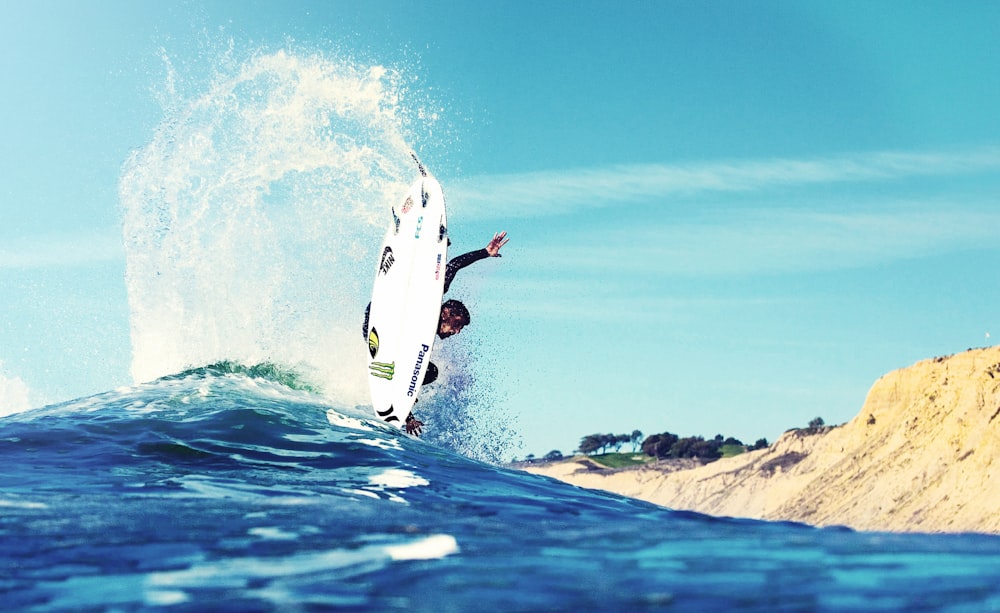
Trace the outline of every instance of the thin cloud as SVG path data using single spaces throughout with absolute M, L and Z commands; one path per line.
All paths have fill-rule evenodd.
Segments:
M 691 321 L 708 312 L 719 312 L 762 307 L 773 307 L 801 301 L 797 298 L 749 296 L 737 296 L 721 297 L 708 295 L 664 296 L 661 289 L 633 282 L 617 283 L 605 279 L 598 283 L 561 283 L 557 281 L 528 279 L 522 282 L 523 287 L 511 291 L 511 302 L 516 304 L 519 318 L 554 319 L 561 322 L 574 321 L 616 323 L 623 326 L 639 320 L 646 321 L 656 320 L 660 324 L 680 324 Z
M 78 234 L 62 234 L 40 235 L 7 239 L 0 243 L 0 269 L 23 269 L 83 266 L 124 259 L 124 252 L 120 235 L 112 232 L 85 232 Z
M 1000 170 L 1000 148 L 983 148 L 958 152 L 877 152 L 807 160 L 783 159 L 757 160 L 678 165 L 653 164 L 617 166 L 607 168 L 481 176 L 455 181 L 446 187 L 450 201 L 458 203 L 471 215 L 486 218 L 532 217 L 563 214 L 585 208 L 600 208 L 622 203 L 669 197 L 689 197 L 707 193 L 759 191 L 779 187 L 894 180 L 911 177 L 939 176 Z
M 848 212 L 776 209 L 753 209 L 700 217 L 696 220 L 632 222 L 613 228 L 601 227 L 577 229 L 531 249 L 531 262 L 511 261 L 517 281 L 503 292 L 522 314 L 544 319 L 615 322 L 626 316 L 631 320 L 652 320 L 681 324 L 707 312 L 766 307 L 809 299 L 805 297 L 737 293 L 720 295 L 677 294 L 684 278 L 746 278 L 756 275 L 797 274 L 880 266 L 886 263 L 968 249 L 993 248 L 996 228 L 1000 227 L 1000 209 L 990 203 L 957 203 L 945 200 L 868 203 L 868 209 Z
M 608 229 L 580 231 L 586 234 L 566 237 L 565 244 L 543 246 L 534 254 L 550 268 L 569 272 L 585 270 L 595 273 L 637 273 L 674 276 L 752 274 L 847 269 L 936 254 L 957 249 L 991 247 L 995 241 L 995 229 L 1000 227 L 1000 213 L 995 206 L 960 205 L 950 202 L 925 202 L 890 205 L 880 209 L 843 213 L 807 210 L 755 210 L 732 212 L 696 221 L 654 221 Z

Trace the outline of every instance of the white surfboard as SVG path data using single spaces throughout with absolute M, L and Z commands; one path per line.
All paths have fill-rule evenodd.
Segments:
M 439 183 L 417 161 L 422 177 L 414 182 L 401 202 L 392 208 L 392 219 L 379 253 L 368 322 L 369 380 L 373 409 L 378 417 L 402 428 L 417 399 L 427 368 L 438 326 L 447 258 L 447 229 L 444 196 Z

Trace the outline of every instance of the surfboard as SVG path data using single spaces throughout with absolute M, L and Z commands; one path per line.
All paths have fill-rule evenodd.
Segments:
M 439 183 L 414 156 L 421 174 L 398 204 L 392 207 L 390 223 L 381 247 L 376 265 L 368 323 L 368 378 L 373 409 L 379 418 L 402 428 L 418 397 L 433 347 L 438 325 L 447 259 L 447 228 L 444 195 Z

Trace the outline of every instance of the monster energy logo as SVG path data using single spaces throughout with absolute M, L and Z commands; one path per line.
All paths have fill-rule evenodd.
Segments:
M 389 380 L 392 380 L 394 373 L 394 363 L 371 362 L 370 367 L 372 376 Z

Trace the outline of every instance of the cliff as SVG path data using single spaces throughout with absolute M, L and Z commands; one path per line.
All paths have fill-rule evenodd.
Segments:
M 663 470 L 657 465 L 616 471 L 602 470 L 575 461 L 528 467 L 527 471 L 551 476 L 583 487 L 607 490 L 674 508 L 716 515 L 803 522 L 819 526 L 844 525 L 861 530 L 1000 533 L 1000 346 L 924 361 L 881 377 L 873 386 L 860 413 L 847 424 L 813 433 L 804 430 L 787 432 L 769 448 L 691 468 Z

